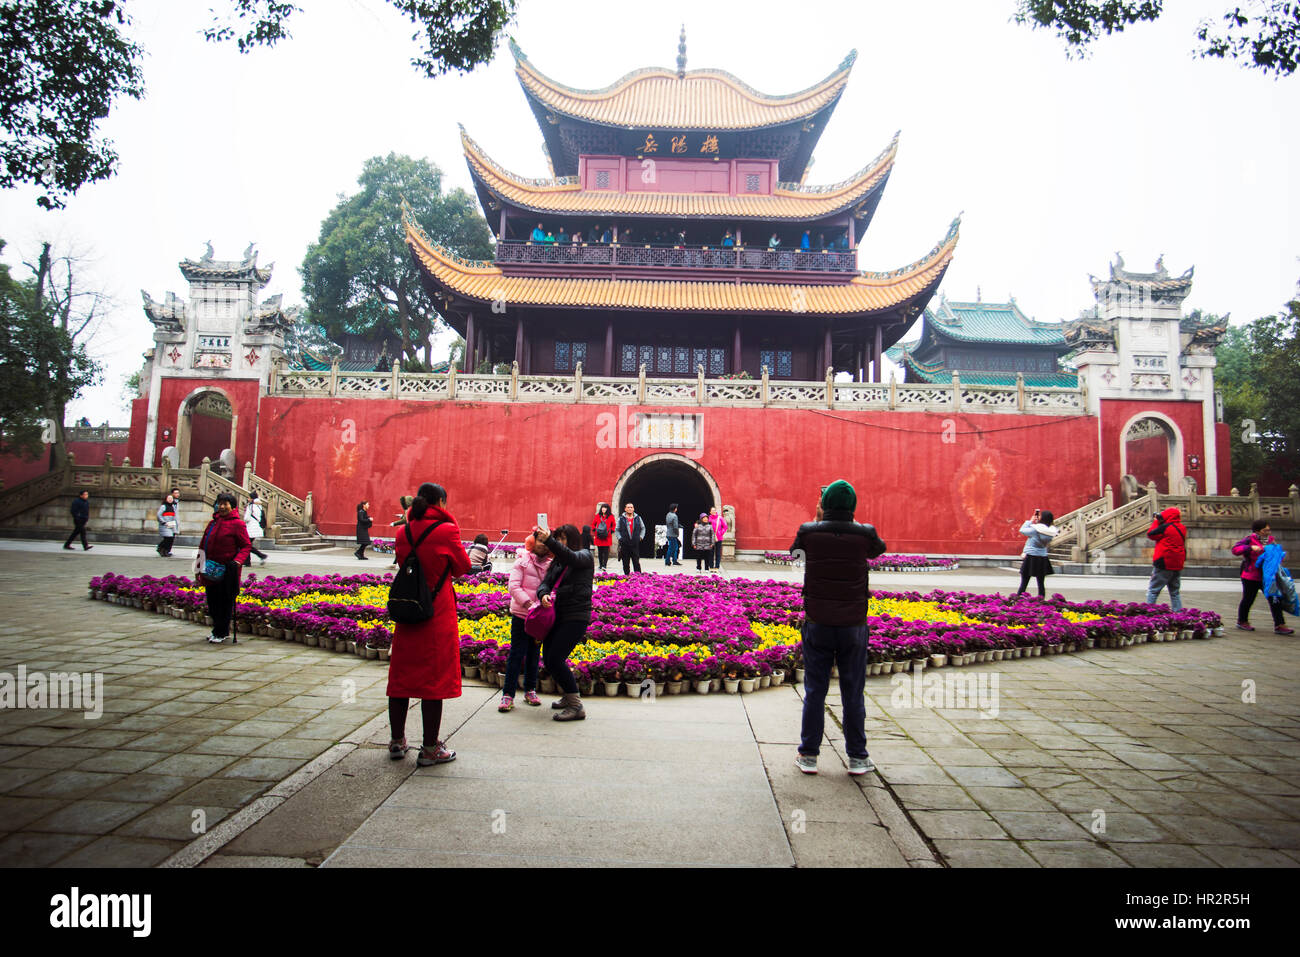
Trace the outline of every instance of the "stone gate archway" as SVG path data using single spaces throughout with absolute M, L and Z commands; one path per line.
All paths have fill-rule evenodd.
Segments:
M 223 390 L 209 385 L 190 392 L 180 405 L 177 418 L 177 456 L 180 468 L 198 468 L 205 457 L 215 464 L 227 447 L 238 454 L 235 443 L 238 418 L 230 396 Z
M 620 477 L 614 489 L 611 505 L 616 514 L 620 513 L 627 502 L 632 502 L 646 525 L 646 535 L 640 550 L 641 558 L 654 557 L 654 526 L 663 524 L 670 504 L 677 503 L 683 534 L 682 560 L 696 555 L 688 546 L 690 531 L 697 516 L 713 507 L 723 509 L 719 486 L 707 470 L 686 456 L 664 452 L 646 456 L 629 466 Z
M 1183 491 L 1183 438 L 1176 424 L 1163 414 L 1155 412 L 1143 412 L 1132 417 L 1120 432 L 1120 453 L 1121 475 L 1133 475 L 1144 490 L 1151 481 L 1155 483 L 1158 492 L 1167 493 Z

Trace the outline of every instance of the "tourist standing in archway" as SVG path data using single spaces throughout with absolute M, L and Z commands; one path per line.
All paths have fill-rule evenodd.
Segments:
M 713 569 L 721 571 L 721 562 L 723 550 L 723 539 L 728 529 L 728 524 L 716 505 L 715 506 L 710 508 L 709 521 L 714 533 Z
M 616 529 L 617 521 L 608 503 L 600 503 L 593 524 L 593 536 L 597 551 L 599 568 L 602 573 L 606 571 L 610 550 Z
M 543 642 L 543 659 L 548 671 L 562 692 L 554 720 L 561 721 L 583 720 L 586 716 L 576 681 L 567 663 L 568 656 L 584 637 L 591 619 L 594 563 L 590 550 L 575 546 L 580 546 L 580 532 L 573 524 L 566 524 L 551 533 L 539 528 L 534 529 L 534 536 L 552 552 L 554 560 L 537 592 L 538 598 L 546 607 L 554 607 L 555 623 Z
M 843 726 L 850 775 L 862 775 L 874 769 L 866 747 L 864 694 L 868 651 L 869 560 L 883 554 L 887 548 L 872 526 L 855 522 L 856 492 L 847 481 L 837 480 L 825 488 L 816 510 L 815 522 L 802 524 L 789 551 L 803 554 L 806 560 L 803 594 L 805 616 L 801 642 L 805 673 L 801 736 L 796 765 L 805 774 L 816 774 L 818 756 L 824 730 L 825 704 L 832 666 L 838 666 L 843 712 Z
M 421 767 L 453 761 L 457 755 L 438 739 L 444 700 L 461 696 L 461 678 L 456 597 L 448 579 L 466 574 L 470 566 L 458 526 L 446 508 L 446 490 L 432 483 L 423 483 L 411 506 L 404 532 L 396 538 L 397 559 L 404 565 L 413 550 L 432 594 L 433 617 L 417 624 L 395 623 L 387 688 L 391 734 L 389 753 L 395 761 L 403 758 L 407 749 L 405 730 L 410 698 L 420 698 L 423 728 L 423 745 L 416 762 Z
M 715 538 L 707 513 L 700 513 L 692 531 L 692 547 L 696 551 L 697 571 L 702 569 L 711 572 Z
M 635 511 L 634 504 L 629 502 L 625 506 L 623 513 L 618 520 L 617 533 L 619 545 L 619 552 L 624 574 L 629 574 L 629 562 L 637 573 L 641 572 L 639 553 L 640 542 L 644 538 L 646 529 L 643 520 Z
M 678 504 L 673 502 L 670 506 L 665 519 L 666 532 L 665 561 L 665 566 L 680 565 L 678 558 L 681 545 L 680 537 L 681 533 L 681 527 L 679 518 L 677 514 Z

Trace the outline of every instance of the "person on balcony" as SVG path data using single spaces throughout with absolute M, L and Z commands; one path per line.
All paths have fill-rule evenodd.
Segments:
M 576 230 L 571 236 L 571 243 L 574 245 L 581 245 L 583 241 L 583 236 L 580 230 Z
M 544 243 L 546 240 L 546 232 L 541 222 L 539 222 L 531 234 L 531 241 L 537 243 Z
M 560 225 L 558 233 L 556 237 L 556 242 L 560 244 L 568 244 L 570 241 L 570 237 L 566 230 L 565 225 Z
M 723 248 L 733 248 L 735 245 L 735 241 L 732 230 L 728 229 L 725 233 L 721 243 Z
M 769 249 L 776 249 L 781 245 L 781 241 L 778 235 L 774 232 L 769 239 L 768 246 Z
M 829 247 L 827 247 L 824 233 L 819 233 L 817 239 L 817 248 L 824 250 Z
M 805 229 L 801 237 L 800 244 L 800 248 L 803 250 L 809 250 L 811 247 L 811 237 L 810 230 Z
M 597 223 L 592 226 L 588 240 L 589 244 L 599 244 L 601 241 L 601 226 Z

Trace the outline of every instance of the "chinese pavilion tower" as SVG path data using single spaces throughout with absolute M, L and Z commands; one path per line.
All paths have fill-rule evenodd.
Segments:
M 541 131 L 552 177 L 524 178 L 502 168 L 461 128 L 466 161 L 496 242 L 495 262 L 467 261 L 432 243 L 408 220 L 407 241 L 441 313 L 466 342 L 465 369 L 515 360 L 523 373 L 610 376 L 671 376 L 768 374 L 777 379 L 821 380 L 828 369 L 879 382 L 881 357 L 918 317 L 942 279 L 957 242 L 958 222 L 925 257 L 889 273 L 857 270 L 857 249 L 881 198 L 897 154 L 898 136 L 858 172 L 835 185 L 805 185 L 814 149 L 846 85 L 856 54 L 852 52 L 827 78 L 798 93 L 767 96 L 720 69 L 686 70 L 684 30 L 675 69 L 638 69 L 602 90 L 573 89 L 541 73 L 511 41 L 516 73 Z

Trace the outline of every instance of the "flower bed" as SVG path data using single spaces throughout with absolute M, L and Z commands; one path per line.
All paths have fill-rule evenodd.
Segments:
M 763 683 L 780 681 L 801 667 L 802 602 L 797 583 L 650 575 L 597 576 L 591 623 L 584 642 L 569 657 L 580 682 L 700 682 L 733 678 Z M 876 591 L 869 604 L 869 659 L 873 674 L 898 670 L 913 660 L 958 664 L 1211 635 L 1222 632 L 1221 618 L 1213 612 L 1120 602 L 1070 602 L 1057 594 L 1046 600 L 1024 595 L 1001 596 L 936 590 L 926 593 Z M 384 616 L 391 574 L 247 578 L 236 604 L 236 623 L 243 630 L 361 654 L 385 652 L 392 641 L 392 624 Z M 462 665 L 492 674 L 504 670 L 511 640 L 505 574 L 493 573 L 456 581 Z M 90 595 L 181 616 L 204 615 L 204 592 L 189 579 L 176 576 L 131 578 L 110 574 L 91 579 Z
M 491 560 L 506 559 L 513 559 L 523 546 L 519 544 L 504 543 L 496 546 L 491 556 Z M 395 550 L 395 539 L 372 538 L 371 545 L 374 551 L 379 553 L 392 554 Z M 466 541 L 461 544 L 467 549 L 474 543 Z
M 959 567 L 958 559 L 951 557 L 932 557 L 921 555 L 883 555 L 878 558 L 868 560 L 869 571 L 891 571 L 953 570 Z M 788 552 L 764 552 L 765 563 L 792 566 L 798 564 L 796 557 Z

